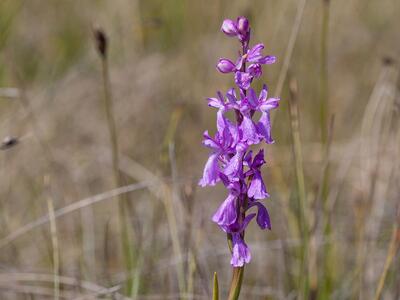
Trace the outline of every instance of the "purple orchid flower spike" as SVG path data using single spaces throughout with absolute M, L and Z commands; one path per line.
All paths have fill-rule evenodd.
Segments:
M 265 162 L 263 149 L 259 150 L 255 156 L 251 148 L 261 143 L 272 144 L 270 112 L 279 106 L 279 98 L 268 98 L 268 89 L 265 84 L 258 95 L 252 87 L 253 80 L 261 77 L 263 73 L 263 66 L 275 63 L 277 57 L 263 54 L 264 44 L 260 43 L 249 48 L 251 30 L 248 20 L 244 17 L 239 17 L 235 20 L 227 19 L 223 21 L 221 29 L 227 36 L 236 37 L 241 45 L 237 59 L 220 58 L 216 66 L 217 70 L 222 73 L 232 73 L 237 88 L 230 88 L 225 95 L 219 91 L 216 97 L 208 98 L 208 105 L 217 109 L 216 133 L 212 138 L 206 130 L 204 134 L 203 144 L 211 150 L 200 181 L 200 186 L 214 185 L 221 181 L 227 190 L 226 198 L 213 215 L 212 219 L 228 236 L 231 246 L 231 265 L 240 270 L 251 260 L 250 250 L 244 239 L 246 228 L 254 218 L 261 229 L 271 229 L 271 220 L 268 210 L 261 200 L 269 197 L 261 172 Z

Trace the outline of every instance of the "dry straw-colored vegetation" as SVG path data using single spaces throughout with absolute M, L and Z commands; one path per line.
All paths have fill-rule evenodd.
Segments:
M 230 88 L 229 78 L 218 73 L 214 66 L 219 56 L 233 56 L 233 41 L 225 38 L 218 30 L 223 19 L 243 14 L 249 17 L 255 30 L 255 40 L 265 42 L 268 53 L 278 56 L 278 63 L 268 67 L 264 76 L 272 94 L 282 98 L 280 110 L 273 114 L 275 144 L 267 147 L 268 167 L 263 171 L 271 197 L 266 203 L 272 218 L 272 232 L 247 231 L 246 238 L 252 247 L 253 261 L 246 268 L 241 297 L 245 299 L 400 299 L 399 213 L 400 193 L 400 95 L 399 91 L 400 53 L 400 2 L 396 0 L 273 0 L 241 1 L 125 0 L 99 1 L 0 0 L 0 136 L 18 138 L 4 141 L 0 155 L 0 299 L 211 299 L 213 274 L 218 271 L 220 297 L 225 299 L 230 277 L 229 257 L 225 237 L 209 219 L 224 195 L 223 189 L 198 189 L 197 185 L 207 153 L 200 143 L 203 129 L 214 128 L 213 114 L 207 109 L 205 98 L 214 95 L 217 88 Z M 101 59 L 96 51 L 92 29 L 101 26 L 108 35 L 108 74 L 104 79 Z M 111 108 L 105 104 L 104 85 L 109 80 Z

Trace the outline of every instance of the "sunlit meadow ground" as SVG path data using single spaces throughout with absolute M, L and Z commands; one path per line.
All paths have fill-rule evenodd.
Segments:
M 332 0 L 324 14 L 324 0 L 239 1 L 127 0 L 92 1 L 62 0 L 0 0 L 0 137 L 13 136 L 19 139 L 18 145 L 0 152 L 0 299 L 54 299 L 58 292 L 60 299 L 133 299 L 211 299 L 211 282 L 214 271 L 218 272 L 222 300 L 226 297 L 231 271 L 226 237 L 209 218 L 226 195 L 222 187 L 201 189 L 196 186 L 208 153 L 201 145 L 202 131 L 215 129 L 215 112 L 207 107 L 205 98 L 232 87 L 231 77 L 216 73 L 215 64 L 219 57 L 234 57 L 238 44 L 218 31 L 223 18 L 245 15 L 251 19 L 254 42 L 265 42 L 267 53 L 278 56 L 278 63 L 267 68 L 262 80 L 269 84 L 271 95 L 282 97 L 281 106 L 274 114 L 273 132 L 276 144 L 266 146 L 267 166 L 263 172 L 271 198 L 265 201 L 272 217 L 272 231 L 262 232 L 252 225 L 245 234 L 254 259 L 246 268 L 241 299 L 298 299 L 303 278 L 308 280 L 312 299 L 374 299 L 380 278 L 386 274 L 380 299 L 400 299 L 400 258 L 396 250 L 400 238 L 394 235 L 400 192 L 399 64 L 400 54 L 400 2 L 396 0 Z M 115 117 L 119 141 L 120 167 L 126 185 L 139 183 L 137 190 L 127 193 L 130 235 L 133 252 L 133 270 L 129 272 L 122 254 L 120 216 L 117 197 L 90 198 L 115 188 L 111 158 L 111 146 L 104 107 L 101 63 L 93 44 L 92 27 L 102 26 L 109 36 L 109 65 Z M 310 236 L 307 267 L 300 269 L 301 250 L 305 244 L 297 213 L 301 197 L 305 200 Z M 330 142 L 321 143 L 320 106 L 327 101 L 328 120 L 334 115 Z M 299 128 L 289 110 L 290 99 L 294 100 L 292 110 L 298 108 Z M 323 16 L 328 22 L 328 33 L 323 37 Z M 297 85 L 297 92 L 289 94 L 289 83 Z M 133 280 L 130 296 L 126 292 L 130 276 Z M 322 55 L 324 44 L 328 49 L 325 63 Z M 327 77 L 328 90 L 324 91 L 324 73 Z M 298 135 L 301 143 L 294 144 L 292 139 Z M 56 217 L 46 217 L 55 210 Z

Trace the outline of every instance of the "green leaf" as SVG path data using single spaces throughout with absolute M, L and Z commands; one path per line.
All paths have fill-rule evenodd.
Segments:
M 213 285 L 213 298 L 211 299 L 216 300 L 220 299 L 219 298 L 219 294 L 218 279 L 217 274 L 218 273 L 214 272 Z

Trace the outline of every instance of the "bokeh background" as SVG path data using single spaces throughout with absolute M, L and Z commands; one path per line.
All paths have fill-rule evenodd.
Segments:
M 205 99 L 233 86 L 232 76 L 217 73 L 215 65 L 219 57 L 235 57 L 239 43 L 221 34 L 222 19 L 245 15 L 251 20 L 253 43 L 264 42 L 266 53 L 278 56 L 278 63 L 267 67 L 256 88 L 267 82 L 271 96 L 281 96 L 281 106 L 273 114 L 273 133 L 276 144 L 265 146 L 267 166 L 262 173 L 272 198 L 265 200 L 272 219 L 272 231 L 262 232 L 252 223 L 245 237 L 252 250 L 253 261 L 246 268 L 241 299 L 400 299 L 399 242 L 400 143 L 399 108 L 400 1 L 394 0 L 259 0 L 255 1 L 112 0 L 71 1 L 63 0 L 0 0 L 0 136 L 3 141 L 0 159 L 0 299 L 211 299 L 213 273 L 217 271 L 222 299 L 226 297 L 231 274 L 230 257 L 225 236 L 209 218 L 226 195 L 223 187 L 201 189 L 197 186 L 208 152 L 201 144 L 202 131 L 215 131 L 215 111 L 207 107 Z M 102 61 L 96 50 L 93 31 L 99 25 L 108 36 L 108 77 L 118 142 L 119 170 L 113 167 L 113 144 L 110 138 L 105 100 Z M 127 187 L 124 194 L 116 195 L 114 188 L 121 182 Z

